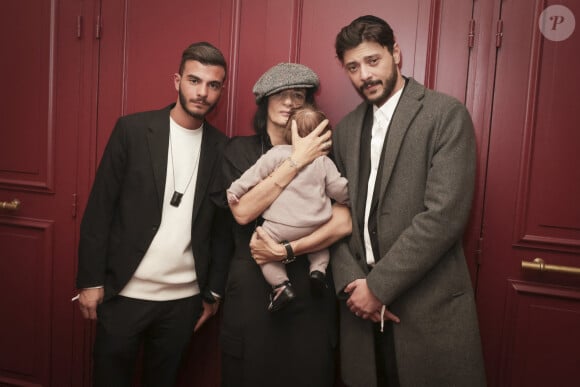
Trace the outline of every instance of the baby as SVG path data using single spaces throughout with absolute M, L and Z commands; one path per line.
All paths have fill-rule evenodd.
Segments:
M 263 213 L 264 222 L 262 228 L 275 240 L 282 243 L 298 239 L 311 233 L 329 220 L 332 214 L 331 199 L 342 204 L 348 204 L 348 195 L 347 180 L 341 176 L 332 160 L 326 156 L 321 156 L 302 168 L 294 179 L 285 188 L 274 202 Z M 291 156 L 292 145 L 277 145 L 267 152 L 237 180 L 227 190 L 228 202 L 235 203 L 250 189 L 268 176 L 285 160 Z M 261 269 L 266 280 L 273 288 L 270 298 L 269 311 L 276 311 L 287 305 L 295 296 L 283 262 L 269 262 L 261 265 Z M 310 105 L 306 105 L 293 112 L 286 127 L 286 141 L 291 144 L 291 126 L 292 120 L 296 121 L 299 136 L 304 137 L 317 127 L 326 117 L 322 112 Z M 307 255 L 310 262 L 310 281 L 314 290 L 322 291 L 326 286 L 325 277 L 329 259 L 329 249 L 323 249 Z

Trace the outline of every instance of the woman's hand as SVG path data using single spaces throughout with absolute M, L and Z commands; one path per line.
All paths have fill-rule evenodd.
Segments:
M 293 150 L 291 158 L 296 164 L 297 162 L 299 168 L 309 164 L 318 157 L 328 154 L 332 144 L 331 137 L 332 134 L 330 130 L 322 134 L 321 133 L 328 124 L 328 118 L 319 124 L 311 133 L 304 137 L 299 136 L 296 122 L 293 119 L 291 125 Z
M 299 239 L 290 242 L 296 256 L 313 252 L 329 246 L 352 232 L 352 222 L 349 208 L 343 205 L 335 203 L 332 207 L 332 216 L 330 220 L 313 232 Z M 249 245 L 253 259 L 259 264 L 276 261 L 281 261 L 286 258 L 286 250 L 284 246 L 273 239 L 260 227 L 257 227 L 252 237 Z
M 286 256 L 286 251 L 284 246 L 272 239 L 261 227 L 257 227 L 255 232 L 254 232 L 250 241 L 250 248 L 253 259 L 260 265 L 268 262 L 279 261 L 283 260 Z

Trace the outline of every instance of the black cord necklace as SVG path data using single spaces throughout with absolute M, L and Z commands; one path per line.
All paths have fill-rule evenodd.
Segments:
M 194 174 L 197 168 L 201 151 L 201 149 L 199 149 L 194 167 L 185 188 L 182 192 L 178 192 L 176 187 L 175 172 L 175 167 L 174 162 L 172 145 L 171 136 L 171 131 L 169 137 L 170 147 L 172 166 L 172 174 L 173 178 L 174 192 L 170 201 L 170 204 L 175 207 L 178 207 L 180 204 L 183 196 L 187 190 L 192 180 Z

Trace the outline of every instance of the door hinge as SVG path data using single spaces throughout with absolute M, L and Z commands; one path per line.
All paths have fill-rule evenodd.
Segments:
M 77 214 L 78 200 L 78 196 L 75 192 L 73 195 L 72 193 L 72 210 L 71 212 L 72 218 L 76 218 Z
M 102 25 L 101 20 L 101 15 L 98 15 L 97 17 L 95 29 L 95 38 L 100 40 L 101 36 Z
M 468 47 L 471 48 L 474 46 L 475 28 L 475 20 L 473 19 L 472 18 L 469 22 L 468 44 Z
M 77 26 L 76 31 L 77 39 L 80 39 L 82 36 L 82 16 L 78 15 L 77 18 Z
M 502 21 L 501 19 L 497 21 L 496 32 L 496 47 L 501 47 L 503 36 L 503 19 Z

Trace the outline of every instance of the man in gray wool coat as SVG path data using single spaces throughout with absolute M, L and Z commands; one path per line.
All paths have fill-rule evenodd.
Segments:
M 473 291 L 462 247 L 462 237 L 469 214 L 473 195 L 476 155 L 473 125 L 465 106 L 455 99 L 427 89 L 413 79 L 400 74 L 401 49 L 395 41 L 392 29 L 384 20 L 373 16 L 361 16 L 340 31 L 336 39 L 336 53 L 353 85 L 365 100 L 338 124 L 333 135 L 333 152 L 338 168 L 349 181 L 353 227 L 352 236 L 333 246 L 331 260 L 336 290 L 340 299 L 340 346 L 342 378 L 347 385 L 359 387 L 386 386 L 486 386 Z

